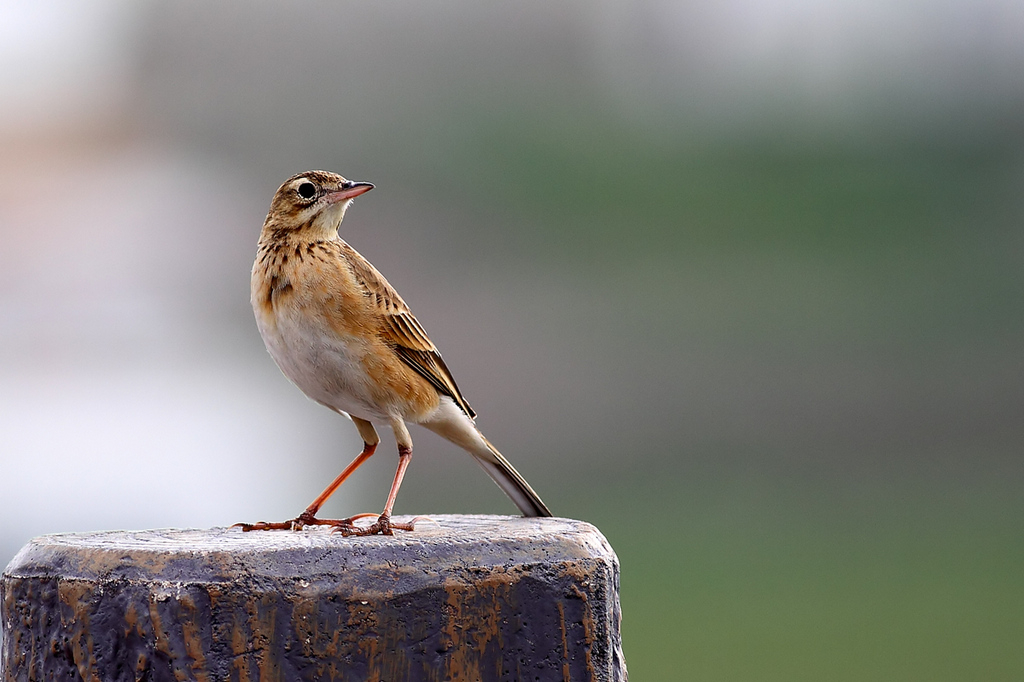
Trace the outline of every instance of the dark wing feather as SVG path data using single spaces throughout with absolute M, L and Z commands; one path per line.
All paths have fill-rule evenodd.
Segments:
M 472 419 L 477 416 L 462 395 L 441 355 L 407 305 L 389 283 L 370 263 L 347 244 L 342 241 L 342 251 L 351 268 L 354 276 L 377 306 L 383 322 L 382 333 L 400 359 L 422 376 L 442 394 L 450 396 L 460 408 Z

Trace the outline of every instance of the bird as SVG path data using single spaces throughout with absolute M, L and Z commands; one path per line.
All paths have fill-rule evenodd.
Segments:
M 375 188 L 372 183 L 352 181 L 330 171 L 314 170 L 293 175 L 276 190 L 260 235 L 251 275 L 251 301 L 258 328 L 266 348 L 284 375 L 311 399 L 351 420 L 363 442 L 363 449 L 299 516 L 288 521 L 235 524 L 245 531 L 299 529 L 312 526 L 329 526 L 345 535 L 393 535 L 395 530 L 413 531 L 421 516 L 403 524 L 390 519 L 397 495 L 412 457 L 413 442 L 406 424 L 419 424 L 467 451 L 527 517 L 547 517 L 553 514 L 526 480 L 484 436 L 475 424 L 476 415 L 457 385 L 442 356 L 404 300 L 375 267 L 339 236 L 340 223 L 355 198 Z M 400 458 L 382 513 L 368 526 L 355 522 L 376 514 L 360 514 L 344 519 L 322 519 L 316 516 L 323 504 L 354 471 L 373 455 L 380 441 L 374 424 L 391 426 Z

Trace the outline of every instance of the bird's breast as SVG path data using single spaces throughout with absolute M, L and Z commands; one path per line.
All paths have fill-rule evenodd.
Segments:
M 364 298 L 345 277 L 346 273 L 336 264 L 313 258 L 307 250 L 288 247 L 262 259 L 262 251 L 254 265 L 251 282 L 251 299 L 256 322 L 267 349 L 284 374 L 312 399 L 348 413 L 368 417 L 376 416 L 365 366 L 367 356 L 371 354 L 374 336 L 369 333 L 371 326 L 364 310 Z
M 438 394 L 434 388 L 399 358 L 381 336 L 381 313 L 356 279 L 346 260 L 327 246 L 298 247 L 289 245 L 276 249 L 261 249 L 253 268 L 251 287 L 252 304 L 258 327 L 269 352 L 284 374 L 311 398 L 335 409 L 370 420 L 398 416 L 415 421 L 437 408 Z

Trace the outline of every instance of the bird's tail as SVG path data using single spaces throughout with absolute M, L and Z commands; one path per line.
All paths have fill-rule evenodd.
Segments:
M 472 420 L 449 400 L 442 401 L 442 407 L 431 419 L 421 422 L 422 425 L 468 451 L 492 479 L 508 496 L 526 517 L 551 517 L 552 513 L 524 478 L 478 430 Z
M 487 439 L 480 436 L 487 447 L 486 452 L 471 452 L 475 459 L 492 479 L 518 507 L 524 516 L 531 517 L 551 517 L 552 513 L 531 486 L 513 466 Z

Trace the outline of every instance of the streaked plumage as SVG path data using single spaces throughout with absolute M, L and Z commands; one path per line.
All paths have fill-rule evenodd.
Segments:
M 390 523 L 391 510 L 413 447 L 405 423 L 419 423 L 467 450 L 527 516 L 550 516 L 550 511 L 512 465 L 480 434 L 473 421 L 476 415 L 464 397 L 439 352 L 400 295 L 370 263 L 338 236 L 338 227 L 353 198 L 373 188 L 369 183 L 353 183 L 334 173 L 311 171 L 293 176 L 277 190 L 261 234 L 251 280 L 251 299 L 257 323 L 268 350 L 286 376 L 312 399 L 352 418 L 364 441 L 364 451 L 296 520 L 280 523 L 241 524 L 245 530 L 296 527 L 314 524 L 332 525 L 347 533 L 390 532 L 392 527 L 406 527 Z M 327 497 L 373 452 L 379 440 L 372 424 L 383 421 L 394 429 L 401 460 L 384 512 L 368 530 L 352 524 L 352 519 L 322 520 L 314 516 Z

